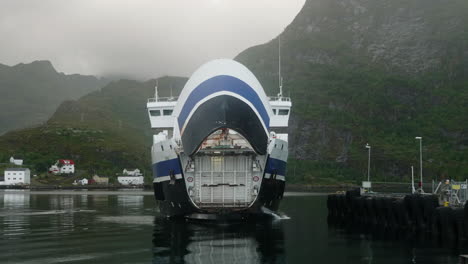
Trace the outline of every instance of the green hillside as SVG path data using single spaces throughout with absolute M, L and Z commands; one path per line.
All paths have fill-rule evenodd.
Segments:
M 292 118 L 290 129 L 290 161 L 288 169 L 291 181 L 317 182 L 325 179 L 350 180 L 363 180 L 367 172 L 367 150 L 363 147 L 368 141 L 372 148 L 372 176 L 380 180 L 408 180 L 411 165 L 419 170 L 419 145 L 414 136 L 423 136 L 423 150 L 424 174 L 427 179 L 440 177 L 467 178 L 468 174 L 468 104 L 468 2 L 461 0 L 448 1 L 432 0 L 389 1 L 385 0 L 369 1 L 309 0 L 294 20 L 281 35 L 282 61 L 285 95 L 291 95 L 293 102 Z M 278 38 L 266 44 L 250 48 L 238 55 L 237 59 L 251 69 L 268 90 L 269 95 L 277 93 Z
M 100 90 L 89 94 L 76 101 L 67 101 L 61 104 L 51 118 L 43 125 L 32 128 L 10 132 L 0 137 L 0 159 L 3 163 L 12 155 L 23 158 L 27 166 L 33 168 L 36 173 L 45 172 L 52 162 L 61 158 L 67 158 L 74 159 L 78 169 L 102 175 L 113 175 L 125 168 L 131 168 L 138 167 L 150 177 L 150 160 L 151 132 L 146 112 L 146 102 L 148 98 L 153 97 L 156 80 L 141 82 L 125 80 L 120 80 L 109 84 Z M 172 87 L 173 93 L 178 94 L 186 82 L 186 78 L 170 77 L 163 77 L 158 80 L 160 96 L 168 96 Z
M 48 120 L 60 103 L 66 100 L 77 99 L 82 96 L 103 86 L 108 82 L 104 79 L 99 79 L 93 76 L 85 76 L 76 74 L 72 75 L 67 75 L 57 72 L 49 61 L 35 61 L 29 64 L 19 64 L 12 67 L 0 64 L 0 135 L 11 130 L 39 124 Z
M 468 0 L 374 0 L 309 0 L 295 19 L 281 35 L 284 94 L 293 98 L 293 107 L 289 130 L 290 146 L 290 158 L 288 166 L 288 182 L 326 183 L 363 180 L 367 174 L 367 151 L 364 147 L 367 142 L 372 146 L 371 176 L 374 180 L 409 181 L 411 164 L 419 171 L 419 143 L 414 136 L 423 136 L 423 151 L 424 173 L 426 179 L 445 177 L 464 179 L 468 177 L 468 92 Z M 110 175 L 126 167 L 139 167 L 149 176 L 151 134 L 145 108 L 146 99 L 153 96 L 156 81 L 141 82 L 122 80 L 110 84 L 75 101 L 67 101 L 60 105 L 48 122 L 41 126 L 8 133 L 0 137 L 0 160 L 6 160 L 11 155 L 24 158 L 29 165 L 39 171 L 44 171 L 53 160 L 60 158 L 74 158 L 79 169 Z M 278 93 L 278 38 L 268 43 L 250 48 L 238 55 L 236 59 L 247 66 L 257 76 L 270 96 Z M 168 96 L 171 85 L 175 96 L 186 82 L 185 78 L 166 77 L 159 80 L 160 96 Z

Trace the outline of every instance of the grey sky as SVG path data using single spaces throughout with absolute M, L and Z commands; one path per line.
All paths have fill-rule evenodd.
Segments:
M 76 73 L 100 75 L 120 75 L 142 79 L 160 76 L 166 74 L 188 76 L 201 64 L 214 58 L 232 58 L 248 47 L 266 42 L 277 36 L 294 19 L 306 0 L 137 0 L 133 1 L 101 0 L 0 0 L 0 63 L 9 65 L 41 59 L 51 60 L 57 70 L 67 73 Z

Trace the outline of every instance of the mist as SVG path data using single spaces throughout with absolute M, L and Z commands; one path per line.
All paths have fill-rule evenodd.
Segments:
M 276 37 L 294 19 L 306 0 L 155 0 L 126 1 L 104 0 L 97 1 L 87 0 L 66 1 L 54 0 L 28 1 L 24 0 L 0 1 L 0 63 L 10 65 L 37 60 L 50 60 L 59 72 L 105 76 L 118 76 L 142 80 L 165 75 L 189 76 L 198 66 L 209 60 L 217 58 L 232 58 L 246 48 L 266 42 Z

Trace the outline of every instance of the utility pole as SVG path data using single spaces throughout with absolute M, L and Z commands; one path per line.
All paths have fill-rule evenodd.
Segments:
M 420 190 L 423 194 L 423 175 L 422 158 L 422 137 L 415 137 L 416 140 L 419 140 L 420 144 Z
M 370 182 L 370 164 L 371 150 L 371 146 L 367 143 L 365 147 L 368 149 L 368 177 L 367 181 Z

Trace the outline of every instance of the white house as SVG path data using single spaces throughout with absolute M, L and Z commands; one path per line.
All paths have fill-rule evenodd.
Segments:
M 17 185 L 30 184 L 30 170 L 27 168 L 9 168 L 4 171 L 4 181 L 5 185 Z
M 78 180 L 78 184 L 83 185 L 88 185 L 88 179 L 84 178 L 80 180 Z
M 122 185 L 143 185 L 144 183 L 144 177 L 142 176 L 118 176 L 118 182 Z
M 122 175 L 118 176 L 118 182 L 122 185 L 143 185 L 144 183 L 144 179 L 143 175 L 140 171 L 140 170 L 136 168 L 137 169 L 124 169 Z
M 140 170 L 136 168 L 137 169 L 127 169 L 129 170 L 125 169 L 123 171 L 123 175 L 130 176 L 140 176 L 144 175 L 140 172 Z
M 23 165 L 23 160 L 21 159 L 14 159 L 14 157 L 10 157 L 10 163 L 15 165 L 19 165 L 19 166 Z
M 49 172 L 55 174 L 73 174 L 75 171 L 75 164 L 73 160 L 63 159 L 59 159 L 61 160 L 57 160 L 57 162 L 49 168 Z

